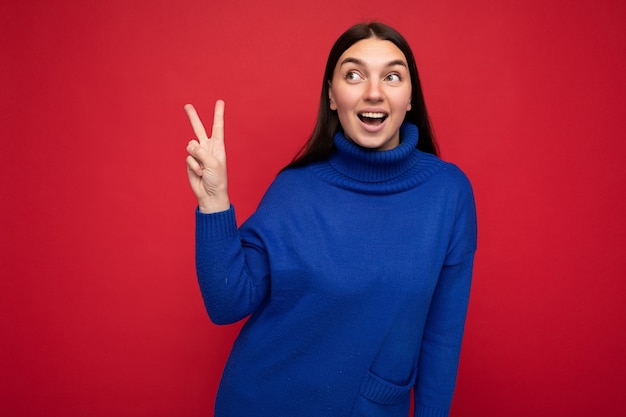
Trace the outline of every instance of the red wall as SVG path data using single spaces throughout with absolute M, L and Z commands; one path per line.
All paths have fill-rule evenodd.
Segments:
M 249 215 L 278 169 L 288 162 L 312 128 L 326 54 L 335 38 L 353 22 L 374 18 L 388 22 L 405 34 L 418 57 L 427 99 L 445 159 L 458 163 L 473 180 L 479 212 L 479 251 L 453 416 L 626 416 L 626 317 L 625 130 L 626 3 L 619 0 L 573 1 L 516 0 L 348 1 L 321 0 L 299 7 L 295 1 L 88 1 L 68 0 L 51 2 L 30 0 L 0 4 L 0 251 L 0 415 L 17 416 L 210 416 L 218 378 L 238 326 L 214 327 L 206 317 L 193 272 L 194 199 L 186 181 L 184 148 L 192 133 L 181 106 L 192 101 L 209 122 L 215 98 L 225 98 L 231 194 L 241 220 Z

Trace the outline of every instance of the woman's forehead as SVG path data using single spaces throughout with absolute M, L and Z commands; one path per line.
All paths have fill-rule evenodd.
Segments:
M 372 63 L 399 64 L 401 61 L 405 67 L 407 59 L 404 54 L 393 42 L 372 37 L 358 41 L 345 50 L 338 61 L 337 65 L 340 66 L 347 62 L 365 65 Z

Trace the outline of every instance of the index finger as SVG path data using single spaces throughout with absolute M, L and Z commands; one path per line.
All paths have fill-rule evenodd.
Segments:
M 214 113 L 214 117 L 212 129 L 212 138 L 222 140 L 224 139 L 224 112 L 225 104 L 223 100 L 217 100 L 215 106 Z
M 189 104 L 184 105 L 184 109 L 190 121 L 193 130 L 198 140 L 208 139 L 205 129 L 193 105 Z

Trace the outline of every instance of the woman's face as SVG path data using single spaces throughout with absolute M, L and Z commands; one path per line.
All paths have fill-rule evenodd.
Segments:
M 338 117 L 346 137 L 362 147 L 379 150 L 387 150 L 396 147 L 400 142 L 399 129 L 404 120 L 406 112 L 410 110 L 412 89 L 407 61 L 401 50 L 391 42 L 374 38 L 368 38 L 355 43 L 342 54 L 335 68 L 329 90 L 330 108 L 338 112 Z

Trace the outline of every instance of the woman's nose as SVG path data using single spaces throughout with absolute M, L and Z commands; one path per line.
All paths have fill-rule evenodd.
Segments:
M 381 86 L 380 82 L 373 80 L 369 80 L 367 86 L 364 98 L 369 101 L 381 101 L 383 98 L 382 86 Z

